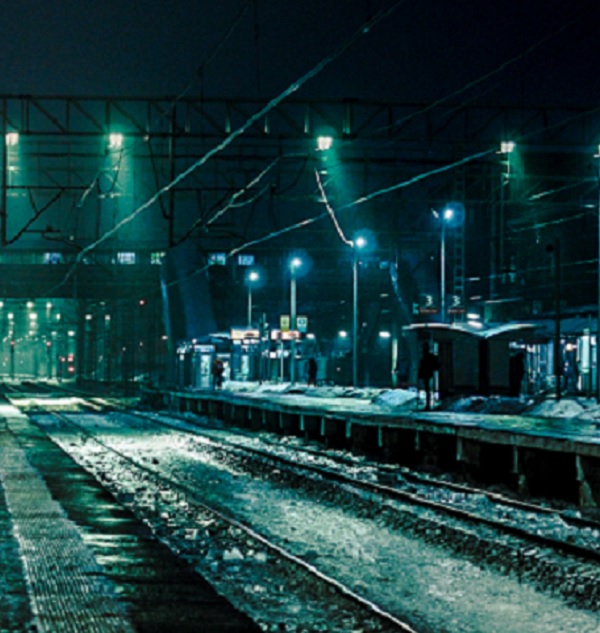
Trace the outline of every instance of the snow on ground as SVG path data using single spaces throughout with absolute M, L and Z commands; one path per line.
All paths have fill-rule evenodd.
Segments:
M 487 397 L 478 395 L 450 398 L 443 401 L 436 401 L 433 410 L 462 413 L 521 415 L 531 417 L 580 419 L 587 422 L 600 422 L 600 405 L 592 398 L 570 396 L 564 397 L 557 401 L 553 393 L 542 398 L 493 396 Z M 262 382 L 264 383 L 227 381 L 224 386 L 225 391 L 245 393 L 259 397 L 268 395 L 326 399 L 343 399 L 346 406 L 353 401 L 359 406 L 370 404 L 388 410 L 394 410 L 406 412 L 424 409 L 424 392 L 412 388 L 406 389 L 358 388 L 339 386 L 327 386 L 309 387 L 300 383 L 293 385 L 287 382 L 280 383 Z
M 276 469 L 267 477 L 255 477 L 234 459 L 224 459 L 221 451 L 172 432 L 147 433 L 143 422 L 138 422 L 137 432 L 133 432 L 130 419 L 116 413 L 113 420 L 131 430 L 126 433 L 104 435 L 103 439 L 137 461 L 152 460 L 170 475 L 185 473 L 185 480 L 200 500 L 241 520 L 362 595 L 394 613 L 410 613 L 420 630 L 469 633 L 559 633 L 597 633 L 597 613 L 572 608 L 559 599 L 536 590 L 521 579 L 487 570 L 462 557 L 453 557 L 440 547 L 395 529 L 375 515 L 369 516 L 358 497 L 344 503 L 332 498 L 329 490 L 306 492 L 302 487 L 289 487 Z M 63 430 L 52 434 L 75 458 L 104 472 L 110 471 L 112 484 L 121 488 L 141 514 L 150 506 L 162 523 L 166 517 L 175 530 L 161 532 L 174 548 L 181 548 L 176 535 L 201 531 L 207 524 L 206 516 L 193 510 L 187 500 L 171 490 L 152 490 L 157 483 L 151 479 L 141 479 L 112 457 L 97 452 L 90 442 L 74 443 L 72 432 Z M 335 614 L 310 609 L 285 584 L 275 588 L 268 584 L 268 573 L 255 571 L 243 595 L 247 609 L 266 617 L 266 602 L 275 600 L 275 623 L 284 618 L 290 630 L 341 630 L 333 627 L 322 628 L 324 616 L 335 620 Z M 201 540 L 198 553 L 193 550 L 195 537 L 187 543 L 188 555 L 196 554 L 198 569 L 221 584 L 222 591 L 237 593 L 233 580 L 239 581 L 241 561 L 256 554 L 253 544 L 246 553 L 241 546 L 221 553 L 213 538 L 208 546 Z M 78 420 L 89 430 L 105 432 L 105 425 L 95 428 L 96 416 L 83 416 Z M 267 563 L 270 555 L 265 553 L 262 560 Z M 343 631 L 360 630 L 350 626 Z

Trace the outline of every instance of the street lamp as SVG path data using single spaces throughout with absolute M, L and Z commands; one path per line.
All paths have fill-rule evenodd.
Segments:
M 365 247 L 367 243 L 365 237 L 359 236 L 352 242 L 353 256 L 353 331 L 352 344 L 353 348 L 352 359 L 352 376 L 353 386 L 356 387 L 358 382 L 358 274 L 359 250 Z
M 599 254 L 598 261 L 598 294 L 596 340 L 596 362 L 595 360 L 596 378 L 595 382 L 596 390 L 596 399 L 597 403 L 600 403 L 600 325 L 600 186 L 598 189 L 598 208 L 597 212 L 598 218 L 598 250 Z M 596 168 L 596 177 L 600 183 L 600 145 L 598 145 L 598 150 L 594 157 L 597 159 Z
M 440 264 L 440 314 L 442 323 L 446 323 L 446 255 L 445 240 L 446 224 L 452 221 L 454 217 L 454 210 L 448 207 L 443 210 L 441 218 L 441 241 Z
M 294 257 L 289 264 L 291 276 L 290 285 L 290 329 L 292 334 L 291 345 L 290 374 L 290 381 L 293 385 L 295 381 L 296 340 L 296 326 L 297 322 L 296 305 L 296 272 L 298 268 L 302 266 L 302 261 L 299 257 Z
M 326 151 L 332 148 L 333 142 L 333 137 L 326 135 L 321 135 L 317 137 L 317 151 Z
M 247 323 L 249 329 L 252 325 L 252 285 L 259 280 L 260 277 L 258 272 L 254 271 L 250 271 L 247 276 L 248 295 L 247 314 Z

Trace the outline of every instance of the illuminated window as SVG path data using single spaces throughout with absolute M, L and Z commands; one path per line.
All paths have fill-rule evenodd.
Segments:
M 59 252 L 45 252 L 43 260 L 44 264 L 63 264 L 63 254 Z
M 117 252 L 117 263 L 124 265 L 132 265 L 136 263 L 136 256 L 135 252 Z
M 211 253 L 209 256 L 209 263 L 213 265 L 223 265 L 223 267 L 226 263 L 226 254 L 224 253 Z
M 255 262 L 255 257 L 254 255 L 244 254 L 240 254 L 239 256 L 238 254 L 237 262 L 239 266 L 254 266 Z

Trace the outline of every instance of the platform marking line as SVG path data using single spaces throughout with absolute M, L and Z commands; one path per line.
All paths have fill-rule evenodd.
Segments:
M 119 601 L 113 584 L 104 574 L 91 551 L 85 544 L 75 523 L 68 519 L 58 502 L 54 500 L 38 471 L 32 466 L 12 435 L 0 428 L 0 484 L 3 488 L 12 523 L 13 531 L 23 560 L 31 607 L 39 633 L 134 633 L 135 629 L 127 618 L 125 605 Z

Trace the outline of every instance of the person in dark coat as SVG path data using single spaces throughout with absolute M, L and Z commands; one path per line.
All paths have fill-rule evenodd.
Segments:
M 425 410 L 431 410 L 431 381 L 434 375 L 435 371 L 439 370 L 439 361 L 438 357 L 430 352 L 428 343 L 424 343 L 422 346 L 422 353 L 418 370 L 418 379 L 423 383 L 426 394 L 426 403 Z
M 316 386 L 317 382 L 317 374 L 318 368 L 317 363 L 314 357 L 311 357 L 307 363 L 307 382 L 308 386 Z
M 221 359 L 215 357 L 212 364 L 211 369 L 212 376 L 213 380 L 213 388 L 221 388 L 223 384 L 224 365 Z

